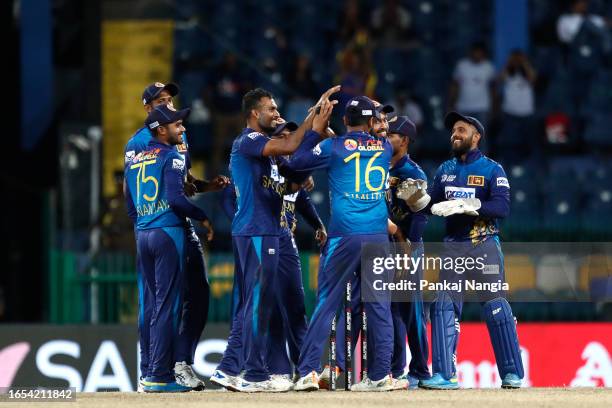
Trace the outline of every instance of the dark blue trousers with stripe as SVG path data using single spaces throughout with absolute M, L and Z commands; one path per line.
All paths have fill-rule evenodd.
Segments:
M 141 364 L 146 364 L 141 369 L 142 375 L 154 382 L 170 382 L 174 380 L 175 349 L 181 317 L 182 295 L 184 266 L 185 229 L 181 227 L 167 227 L 137 231 L 137 251 L 138 267 L 141 277 L 139 284 L 142 302 L 139 321 L 141 328 L 140 333 L 142 337 L 148 337 L 148 342 L 141 338 Z
M 298 370 L 301 377 L 320 369 L 321 355 L 329 337 L 333 317 L 340 308 L 345 290 L 346 281 L 350 280 L 353 288 L 359 287 L 361 283 L 361 258 L 362 244 L 380 244 L 380 252 L 377 256 L 386 257 L 389 252 L 385 244 L 389 241 L 386 234 L 374 234 L 370 235 L 358 235 L 329 238 L 322 252 L 318 277 L 318 284 L 317 303 L 306 334 L 301 351 Z M 376 357 L 369 365 L 369 377 L 374 380 L 379 380 L 390 373 L 390 365 L 393 348 L 393 327 L 390 308 L 390 299 L 384 299 L 377 296 L 377 301 L 365 301 L 366 312 L 368 317 L 369 348 Z M 362 295 L 374 299 L 373 289 L 365 285 L 360 287 Z M 365 270 L 371 270 L 371 266 L 366 265 Z

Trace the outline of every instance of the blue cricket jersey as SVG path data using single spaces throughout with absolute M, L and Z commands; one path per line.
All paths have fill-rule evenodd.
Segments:
M 190 202 L 184 195 L 185 158 L 176 151 L 175 147 L 161 143 L 154 138 L 149 144 L 146 150 L 135 155 L 125 166 L 126 196 L 126 203 L 129 215 L 133 219 L 138 230 L 166 227 L 185 227 L 185 218 L 192 218 L 202 222 L 208 218 L 204 211 Z
M 388 200 L 390 217 L 395 224 L 400 228 L 404 235 L 412 242 L 420 242 L 427 222 L 427 216 L 424 210 L 414 213 L 409 208 L 404 200 L 397 198 L 397 187 L 405 180 L 409 178 L 415 179 L 419 179 L 427 181 L 427 177 L 419 165 L 411 159 L 409 155 L 405 155 L 393 166 L 389 169 L 389 195 Z
M 329 237 L 354 235 L 387 234 L 387 217 L 386 192 L 390 162 L 392 155 L 392 147 L 386 139 L 381 139 L 364 132 L 351 132 L 344 135 L 324 140 L 312 147 L 318 139 L 316 132 L 309 132 L 289 163 L 292 169 L 301 171 L 327 168 L 330 191 L 331 216 L 328 231 Z
M 478 210 L 479 216 L 472 216 L 461 214 L 446 217 L 446 230 L 445 241 L 470 241 L 475 245 L 489 238 L 497 236 L 499 232 L 498 220 L 509 215 L 510 203 L 510 186 L 505 172 L 501 165 L 483 155 L 479 150 L 475 149 L 468 152 L 465 161 L 454 158 L 443 163 L 438 169 L 430 190 L 431 204 L 447 200 L 467 198 L 478 198 L 483 206 Z
M 135 155 L 147 149 L 149 142 L 154 138 L 151 132 L 147 127 L 143 127 L 138 130 L 135 133 L 128 141 L 124 149 L 125 163 L 132 159 Z M 186 164 L 186 169 L 191 169 L 191 163 L 190 156 L 188 152 L 188 147 L 187 134 L 185 131 L 182 136 L 183 143 L 175 146 L 177 152 L 183 156 Z
M 232 223 L 232 236 L 250 236 L 279 235 L 281 231 L 280 221 L 283 198 L 285 191 L 284 179 L 280 175 L 274 158 L 261 155 L 264 147 L 271 138 L 250 128 L 245 128 L 238 137 L 234 140 L 230 157 L 230 173 L 234 184 L 237 201 L 237 208 Z

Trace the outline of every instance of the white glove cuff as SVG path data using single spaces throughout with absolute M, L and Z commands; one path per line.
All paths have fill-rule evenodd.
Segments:
M 425 195 L 412 204 L 408 204 L 408 206 L 412 212 L 416 212 L 420 211 L 426 207 L 429 203 L 431 201 L 431 197 L 427 194 L 425 194 Z

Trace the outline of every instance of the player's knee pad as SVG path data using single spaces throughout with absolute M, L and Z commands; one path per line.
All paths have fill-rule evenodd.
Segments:
M 448 380 L 456 374 L 456 350 L 460 328 L 459 325 L 459 320 L 455 313 L 454 304 L 452 299 L 447 293 L 440 293 L 437 299 L 433 303 L 431 307 L 432 345 L 432 363 L 434 373 L 439 373 Z
M 521 378 L 524 376 L 524 371 L 518 339 L 515 320 L 509 303 L 503 298 L 497 298 L 484 303 L 483 311 L 493 348 L 500 376 L 502 379 L 509 373 L 515 374 Z

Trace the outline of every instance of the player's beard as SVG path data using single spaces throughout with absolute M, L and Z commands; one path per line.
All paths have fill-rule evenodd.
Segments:
M 274 120 L 271 120 L 269 124 L 265 124 L 261 119 L 259 121 L 258 119 L 258 124 L 262 131 L 269 135 L 271 135 L 274 131 L 277 128 L 274 126 L 275 122 Z
M 455 145 L 454 140 L 452 143 L 452 152 L 455 158 L 456 157 L 460 157 L 468 152 L 471 148 L 473 135 L 471 135 L 471 136 L 463 140 L 459 145 Z

